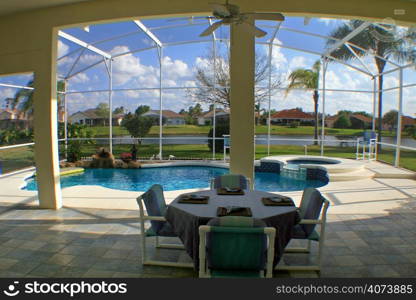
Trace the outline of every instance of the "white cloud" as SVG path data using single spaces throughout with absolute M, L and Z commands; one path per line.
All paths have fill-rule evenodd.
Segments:
M 91 79 L 84 73 L 79 73 L 73 77 L 71 77 L 70 81 L 70 85 L 72 83 L 85 83 L 89 81 Z
M 289 67 L 292 70 L 300 68 L 305 68 L 309 67 L 309 64 L 307 62 L 306 58 L 303 56 L 295 56 L 290 60 Z
M 285 56 L 281 51 L 281 49 L 282 48 L 274 46 L 272 52 L 272 64 L 279 70 L 287 67 L 288 62 L 286 57 Z M 276 38 L 275 38 L 273 42 L 273 43 L 278 44 L 282 44 L 282 42 Z M 267 47 L 269 46 L 264 46 Z
M 162 67 L 164 71 L 164 75 L 166 76 L 167 75 L 169 79 L 173 79 L 172 80 L 192 75 L 191 71 L 187 64 L 184 62 L 180 60 L 172 60 L 169 56 L 165 56 L 162 60 Z
M 58 40 L 58 57 L 61 57 L 67 54 L 69 50 L 69 46 L 60 40 Z
M 316 20 L 321 23 L 323 23 L 327 26 L 328 26 L 335 23 L 340 22 L 340 20 L 339 19 L 331 18 L 317 18 Z
M 113 75 L 113 80 L 116 85 L 123 85 L 130 82 L 135 82 L 137 87 L 137 84 L 139 81 L 141 86 L 148 87 L 153 83 L 157 83 L 158 81 L 157 77 L 159 71 L 155 67 L 148 65 L 141 64 L 140 58 L 136 57 L 132 53 L 115 58 L 112 65 Z M 110 53 L 116 53 L 127 52 L 131 50 L 126 46 L 116 46 Z

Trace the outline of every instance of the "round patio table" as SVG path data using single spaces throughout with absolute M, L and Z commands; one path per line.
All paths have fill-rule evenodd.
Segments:
M 199 259 L 198 253 L 199 247 L 199 226 L 207 224 L 210 219 L 217 217 L 217 211 L 218 207 L 233 206 L 250 207 L 253 218 L 260 219 L 264 221 L 268 227 L 273 227 L 277 229 L 276 235 L 274 265 L 277 265 L 284 251 L 292 236 L 293 227 L 298 223 L 300 219 L 295 205 L 291 206 L 265 206 L 261 200 L 264 197 L 273 197 L 277 194 L 260 191 L 245 191 L 245 195 L 218 195 L 216 190 L 205 190 L 200 192 L 188 193 L 179 195 L 168 207 L 165 217 L 167 221 L 183 243 L 187 252 L 193 260 L 195 268 L 198 269 Z M 178 200 L 187 194 L 209 196 L 208 204 L 200 204 L 178 203 Z

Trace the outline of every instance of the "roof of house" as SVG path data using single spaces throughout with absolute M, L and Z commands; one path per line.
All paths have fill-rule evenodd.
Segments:
M 339 115 L 335 115 L 331 116 L 325 117 L 325 121 L 336 121 L 339 117 Z
M 289 109 L 285 110 L 282 110 L 277 112 L 270 117 L 273 119 L 304 119 L 313 120 L 314 118 L 312 114 L 308 113 L 306 113 L 298 109 Z
M 162 116 L 168 118 L 184 118 L 184 116 L 175 112 L 171 110 L 162 110 Z M 149 110 L 149 111 L 143 114 L 144 115 L 159 115 L 160 110 Z
M 409 125 L 416 125 L 416 119 L 408 116 L 402 116 L 402 126 Z
M 356 119 L 360 120 L 365 123 L 371 123 L 372 121 L 373 120 L 369 117 L 359 114 L 353 114 L 349 117 L 352 117 Z
M 79 111 L 75 113 L 74 113 L 69 117 L 72 117 L 77 114 L 83 114 L 86 118 L 93 119 L 100 119 L 104 118 L 104 117 L 97 115 L 97 109 L 93 108 L 95 109 L 90 109 L 83 111 Z M 120 118 L 124 117 L 124 114 L 113 114 L 113 118 Z
M 213 109 L 212 111 L 209 111 L 203 114 L 199 117 L 205 118 L 209 118 L 213 117 L 214 113 Z M 222 109 L 216 109 L 216 114 L 220 114 L 222 115 L 227 114 L 228 116 L 229 112 Z

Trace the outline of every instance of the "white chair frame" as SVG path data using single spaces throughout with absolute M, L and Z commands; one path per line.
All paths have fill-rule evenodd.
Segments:
M 200 240 L 199 245 L 199 278 L 210 278 L 211 276 L 210 270 L 208 269 L 206 261 L 206 233 L 211 231 L 211 226 L 201 225 L 199 228 L 199 236 Z M 264 227 L 264 233 L 268 236 L 267 259 L 266 269 L 264 273 L 264 271 L 260 271 L 260 277 L 272 278 L 273 274 L 274 246 L 276 234 L 276 228 L 270 227 Z
M 315 220 L 313 219 L 302 219 L 298 224 L 315 224 L 320 225 L 318 246 L 318 250 L 317 265 L 298 265 L 294 266 L 288 265 L 282 265 L 280 264 L 275 267 L 276 270 L 301 271 L 316 271 L 320 272 L 321 268 L 321 261 L 323 252 L 325 236 L 326 216 L 329 205 L 329 201 L 326 199 L 324 199 L 323 207 L 321 207 L 320 218 Z M 307 247 L 286 248 L 284 253 L 310 253 L 311 245 L 311 240 L 305 238 L 307 241 Z
M 252 187 L 250 178 L 246 178 L 247 184 L 246 182 L 249 191 L 252 191 L 253 189 L 253 185 Z M 210 189 L 212 190 L 214 189 L 215 179 L 216 178 L 212 178 L 210 182 Z
M 161 216 L 153 216 L 145 215 L 144 211 L 143 200 L 142 196 L 137 197 L 137 202 L 139 206 L 140 214 L 140 221 L 142 237 L 141 239 L 142 257 L 142 264 L 144 265 L 165 266 L 172 267 L 193 268 L 195 264 L 191 263 L 169 262 L 165 261 L 153 260 L 148 259 L 147 255 L 146 244 L 146 236 L 145 221 L 162 221 L 166 222 L 165 218 Z M 160 243 L 159 236 L 156 235 L 156 248 L 175 249 L 185 249 L 183 245 L 175 244 L 166 244 Z

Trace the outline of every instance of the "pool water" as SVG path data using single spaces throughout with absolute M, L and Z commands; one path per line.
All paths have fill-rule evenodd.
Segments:
M 295 159 L 291 160 L 288 160 L 287 163 L 290 164 L 294 165 L 307 164 L 317 164 L 322 165 L 337 164 L 340 162 L 336 161 L 330 161 L 314 159 L 312 160 Z
M 221 175 L 229 173 L 229 169 L 215 167 L 201 166 L 178 166 L 176 167 L 164 167 L 133 169 L 85 169 L 84 173 L 66 176 L 61 177 L 61 184 L 62 188 L 80 185 L 97 185 L 112 189 L 132 191 L 144 191 L 151 187 L 155 183 L 161 184 L 165 191 L 169 191 L 196 188 L 208 188 L 210 179 Z M 302 190 L 308 187 L 320 187 L 328 183 L 320 180 L 298 180 L 282 176 L 280 174 L 265 172 L 256 172 L 255 177 L 255 188 L 259 190 L 268 191 L 291 191 Z M 27 180 L 26 190 L 37 190 L 36 181 L 32 178 Z

